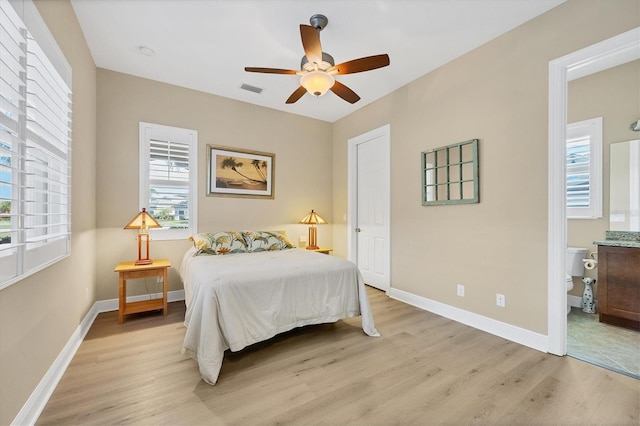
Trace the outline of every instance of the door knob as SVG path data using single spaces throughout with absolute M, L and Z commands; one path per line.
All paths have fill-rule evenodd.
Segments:
M 361 232 L 361 228 L 357 227 L 355 230 L 355 232 Z

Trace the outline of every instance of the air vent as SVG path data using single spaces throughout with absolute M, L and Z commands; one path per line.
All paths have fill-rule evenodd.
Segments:
M 242 89 L 259 94 L 264 90 L 261 88 L 250 85 L 244 83 L 241 85 L 241 89 Z

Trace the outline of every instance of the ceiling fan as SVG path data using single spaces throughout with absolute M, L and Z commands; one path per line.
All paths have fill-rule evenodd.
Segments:
M 320 14 L 315 14 L 310 19 L 310 25 L 300 24 L 300 32 L 305 55 L 302 59 L 300 71 L 274 68 L 245 67 L 245 71 L 252 72 L 278 74 L 291 74 L 300 75 L 300 87 L 294 91 L 286 101 L 287 104 L 295 103 L 307 92 L 316 97 L 322 96 L 329 90 L 348 102 L 352 104 L 360 100 L 359 96 L 352 90 L 335 79 L 334 75 L 340 75 L 358 73 L 384 67 L 390 64 L 389 56 L 385 54 L 370 56 L 352 60 L 336 65 L 332 56 L 322 51 L 319 33 L 328 25 L 328 18 Z

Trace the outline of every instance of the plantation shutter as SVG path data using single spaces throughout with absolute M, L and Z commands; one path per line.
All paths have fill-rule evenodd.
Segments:
M 70 253 L 71 215 L 70 193 L 71 173 L 70 161 L 71 149 L 71 70 L 32 2 L 24 0 L 19 15 L 8 0 L 0 0 L 0 289 L 57 261 Z
M 23 148 L 26 96 L 26 28 L 13 9 L 7 2 L 1 2 L 0 7 L 0 286 L 19 275 L 17 261 L 23 249 L 20 234 L 22 218 L 17 209 L 20 193 L 18 184 L 24 177 L 20 169 L 24 157 Z
M 188 228 L 189 196 L 190 183 L 189 178 L 189 144 L 170 140 L 162 140 L 151 138 L 149 146 L 149 212 L 164 228 L 175 229 Z
M 572 219 L 579 219 L 586 218 L 590 219 L 602 217 L 602 116 L 578 122 L 567 124 L 566 157 L 566 196 L 567 218 Z
M 25 227 L 27 250 L 40 250 L 39 256 L 26 256 L 30 264 L 33 260 L 37 263 L 68 253 L 71 230 L 70 191 L 71 91 L 33 38 L 29 37 L 27 44 L 27 93 L 26 154 L 25 169 L 26 173 L 25 202 Z M 43 244 L 47 245 L 46 251 Z
M 568 140 L 567 147 L 566 166 L 567 186 L 567 207 L 572 208 L 586 208 L 590 207 L 590 165 L 591 161 L 590 150 L 590 136 Z

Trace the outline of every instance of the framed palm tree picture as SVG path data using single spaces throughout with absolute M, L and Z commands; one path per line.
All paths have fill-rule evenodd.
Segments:
M 275 154 L 263 152 L 211 145 L 207 145 L 208 175 L 208 183 L 207 196 L 248 197 L 274 199 Z

